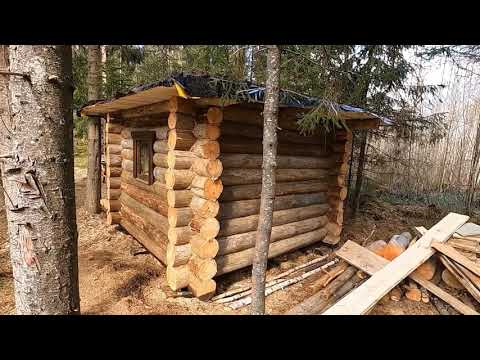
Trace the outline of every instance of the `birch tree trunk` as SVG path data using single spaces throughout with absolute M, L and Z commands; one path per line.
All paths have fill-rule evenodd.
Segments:
M 100 118 L 90 117 L 88 121 L 88 154 L 86 198 L 85 207 L 90 214 L 95 214 L 100 212 L 101 187 L 101 124 Z M 100 45 L 90 45 L 88 48 L 88 74 L 87 78 L 88 88 L 88 101 L 97 100 L 100 98 L 101 84 L 102 79 L 101 70 L 101 56 Z
M 260 315 L 265 313 L 265 287 L 268 253 L 272 227 L 273 207 L 275 195 L 275 176 L 277 145 L 277 133 L 279 89 L 280 53 L 278 46 L 272 45 L 268 46 L 267 61 L 267 77 L 265 94 L 264 111 L 263 145 L 262 186 L 260 209 L 255 250 L 253 261 L 252 276 L 252 295 L 251 314 Z
M 37 45 L 33 46 L 10 45 L 8 51 L 11 75 L 0 77 L 4 85 L 8 80 L 8 92 L 2 91 L 0 101 L 2 120 L 0 127 L 0 138 L 7 152 L 3 154 L 0 160 L 5 201 L 15 291 L 16 313 L 21 314 L 76 314 L 80 312 L 78 281 L 77 238 L 73 168 L 72 54 L 70 46 Z M 0 64 L 3 69 L 8 64 Z

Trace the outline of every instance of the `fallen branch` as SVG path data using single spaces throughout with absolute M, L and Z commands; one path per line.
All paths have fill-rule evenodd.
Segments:
M 265 297 L 272 293 L 299 282 L 311 276 L 320 272 L 326 268 L 331 266 L 337 263 L 339 259 L 336 259 L 320 267 L 305 273 L 299 276 L 284 281 L 268 288 L 265 292 Z M 232 309 L 237 309 L 242 307 L 251 303 L 252 299 L 250 295 L 246 297 L 236 301 L 229 305 Z M 342 273 L 344 270 L 342 268 Z M 337 276 L 340 274 L 338 272 Z
M 272 282 L 278 279 L 281 279 L 303 269 L 307 267 L 318 263 L 326 259 L 329 255 L 325 255 L 295 267 L 273 277 L 266 282 L 266 287 L 270 286 Z M 240 293 L 242 293 L 252 288 L 250 284 L 239 288 L 231 290 L 216 296 L 212 298 L 212 301 L 219 302 L 218 300 Z

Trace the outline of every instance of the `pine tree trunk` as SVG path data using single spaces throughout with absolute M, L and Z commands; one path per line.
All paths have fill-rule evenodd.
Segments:
M 88 121 L 88 154 L 86 198 L 85 207 L 90 214 L 100 213 L 101 185 L 101 123 L 100 118 L 90 117 Z M 101 83 L 101 53 L 99 45 L 90 45 L 88 48 L 88 101 L 100 99 Z
M 259 218 L 252 272 L 252 296 L 251 313 L 257 315 L 264 314 L 265 310 L 265 287 L 268 252 L 272 227 L 273 207 L 275 195 L 275 176 L 277 145 L 277 133 L 279 90 L 280 52 L 277 45 L 268 46 L 267 61 L 267 77 L 265 94 L 264 113 L 263 146 L 263 160 L 262 189 Z
M 5 198 L 5 206 L 8 223 L 8 230 L 15 291 L 16 310 L 18 314 L 77 314 L 80 310 L 78 279 L 77 238 L 73 168 L 72 54 L 70 46 L 29 46 L 11 45 L 9 49 L 10 72 L 26 76 L 8 75 L 8 92 L 1 92 L 0 105 L 5 126 L 0 125 L 0 138 L 8 153 L 0 161 Z M 7 76 L 0 76 L 0 81 L 5 82 Z M 2 68 L 7 64 L 0 64 Z

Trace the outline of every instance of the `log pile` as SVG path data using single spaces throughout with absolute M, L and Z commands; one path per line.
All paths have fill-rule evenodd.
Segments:
M 120 211 L 121 207 L 120 199 L 121 191 L 121 182 L 120 178 L 122 171 L 122 158 L 121 133 L 124 127 L 119 123 L 112 123 L 110 116 L 108 116 L 105 131 L 105 135 L 106 169 L 105 179 L 106 183 L 106 198 L 102 200 L 102 205 L 106 211 L 107 219 L 107 223 L 111 225 L 120 223 L 121 215 Z
M 216 290 L 216 284 L 213 278 L 217 273 L 217 263 L 215 259 L 219 249 L 219 245 L 216 238 L 220 229 L 220 224 L 216 218 L 220 208 L 218 200 L 223 188 L 221 177 L 223 169 L 222 162 L 218 160 L 219 148 L 217 140 L 220 135 L 220 125 L 223 119 L 223 113 L 221 109 L 216 107 L 210 107 L 205 114 L 200 113 L 193 131 L 195 141 L 192 145 L 191 150 L 196 157 L 193 162 L 190 170 L 192 174 L 191 189 L 192 196 L 190 204 L 190 208 L 193 217 L 189 225 L 192 235 L 190 241 L 192 253 L 187 265 L 189 274 L 189 288 L 196 297 L 203 299 L 207 299 L 213 296 Z

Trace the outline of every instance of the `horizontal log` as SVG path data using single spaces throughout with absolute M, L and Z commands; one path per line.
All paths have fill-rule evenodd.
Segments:
M 159 232 L 153 225 L 149 223 L 135 212 L 135 210 L 131 209 L 127 206 L 124 206 L 121 213 L 122 217 L 120 223 L 127 231 L 131 235 L 164 264 L 166 264 L 166 260 L 167 240 L 163 233 Z
M 130 196 L 133 199 L 155 211 L 160 214 L 164 216 L 168 216 L 168 211 L 169 209 L 165 200 L 165 199 L 158 195 L 148 191 L 146 191 L 133 185 L 127 183 L 123 183 L 121 188 L 123 192 Z
M 212 160 L 200 158 L 196 158 L 192 164 L 191 171 L 200 176 L 209 178 L 216 179 L 220 177 L 223 171 L 223 167 L 221 161 L 217 159 L 216 160 Z
M 189 170 L 177 170 L 169 168 L 165 173 L 165 183 L 167 188 L 170 189 L 180 190 L 188 188 L 191 184 L 194 177 L 195 176 L 193 172 Z
M 121 111 L 120 110 L 119 116 L 124 119 L 129 119 L 134 118 L 143 117 L 155 114 L 161 114 L 170 112 L 170 107 L 168 101 L 163 101 L 156 103 L 152 104 L 138 107 Z
M 155 136 L 157 140 L 164 140 L 168 139 L 169 130 L 170 130 L 168 126 L 163 126 L 155 129 Z
M 263 129 L 260 127 L 252 125 L 238 123 L 229 121 L 222 122 L 221 128 L 222 136 L 240 136 L 248 138 L 259 139 L 259 140 L 263 139 Z M 298 132 L 289 130 L 281 129 L 283 130 L 277 130 L 277 138 L 279 143 L 285 142 L 299 144 L 316 145 L 318 146 L 326 144 L 326 137 L 318 135 L 314 136 L 306 136 L 302 135 Z
M 107 189 L 120 189 L 121 185 L 121 177 L 107 177 L 106 181 Z
M 130 160 L 123 159 L 122 162 L 122 169 L 131 172 L 133 172 L 133 162 L 134 161 Z
M 213 278 L 217 272 L 217 268 L 216 261 L 212 259 L 203 259 L 194 255 L 193 255 L 188 262 L 188 266 L 190 273 L 194 274 L 198 279 L 203 280 L 207 280 Z
M 205 239 L 211 239 L 216 237 L 219 233 L 220 225 L 217 219 L 213 218 L 205 218 L 194 216 L 190 222 L 190 226 L 193 230 L 197 232 Z
M 189 278 L 189 271 L 187 265 L 182 265 L 177 267 L 167 267 L 166 275 L 167 279 L 167 283 L 173 291 L 177 291 L 188 286 Z
M 180 208 L 175 208 L 169 207 L 168 210 L 168 220 L 170 227 L 182 227 L 188 225 L 192 219 L 193 215 L 192 209 L 190 207 Z
M 121 144 L 108 144 L 107 147 L 107 152 L 108 154 L 112 154 L 121 155 L 121 152 L 123 148 Z
M 189 151 L 175 150 L 170 150 L 167 154 L 167 167 L 174 169 L 190 169 L 193 163 L 197 157 Z
M 213 239 L 205 239 L 197 234 L 196 236 L 192 237 L 191 241 L 190 241 L 192 253 L 200 258 L 205 259 L 212 259 L 218 254 L 219 248 L 219 244 L 217 240 Z
M 120 177 L 122 173 L 122 168 L 120 167 L 107 166 L 106 169 L 106 176 L 109 177 Z
M 179 245 L 175 245 L 171 243 L 168 243 L 166 257 L 167 262 L 167 266 L 171 267 L 175 267 L 186 264 L 190 258 L 192 254 L 191 252 L 191 248 L 190 244 Z
M 197 124 L 193 130 L 193 135 L 197 138 L 199 139 L 216 140 L 220 137 L 220 129 L 217 125 L 207 124 L 209 123 L 205 124 Z
M 212 200 L 217 200 L 221 194 L 223 190 L 223 185 L 221 179 L 214 180 L 204 177 L 199 176 L 195 176 L 192 181 L 191 186 L 191 192 L 196 195 L 205 199 Z
M 169 207 L 173 207 L 178 208 L 186 207 L 190 204 L 193 194 L 190 190 L 168 190 L 167 195 L 167 203 Z
M 327 157 L 293 156 L 289 155 L 278 155 L 276 161 L 277 169 L 325 169 L 332 168 L 335 164 L 336 158 L 331 156 Z M 262 166 L 263 159 L 261 154 L 247 154 L 243 153 L 233 154 L 226 154 L 222 153 L 219 158 L 224 168 L 260 169 Z
M 316 229 L 324 227 L 328 223 L 328 219 L 325 215 L 317 218 L 312 218 L 286 224 L 274 226 L 272 227 L 270 243 L 271 243 L 312 231 Z M 257 235 L 257 231 L 250 231 L 250 232 L 221 237 L 217 238 L 219 249 L 218 254 L 219 256 L 241 251 L 254 247 L 255 245 Z
M 133 140 L 131 139 L 123 139 L 121 142 L 121 144 L 124 150 L 125 149 L 133 149 Z
M 303 194 L 295 194 L 276 197 L 274 201 L 274 210 L 280 210 L 301 207 L 316 204 L 322 204 L 326 203 L 326 193 L 322 192 L 317 193 Z M 218 217 L 221 219 L 228 219 L 248 216 L 251 215 L 258 214 L 260 206 L 260 199 L 254 199 L 252 200 L 241 200 L 221 203 Z
M 169 129 L 168 126 L 153 127 L 149 127 L 141 126 L 143 127 L 133 128 L 126 128 L 122 130 L 121 134 L 123 139 L 131 139 L 132 137 L 132 132 L 139 131 L 154 131 L 156 135 L 156 139 L 162 140 L 166 140 L 167 138 Z
M 168 143 L 168 141 L 166 140 L 156 140 L 153 145 L 153 149 L 155 153 L 160 153 L 167 154 L 169 150 Z
M 120 134 L 112 133 L 108 133 L 107 136 L 107 143 L 110 144 L 122 144 L 122 140 L 123 140 L 122 136 Z
M 106 130 L 108 133 L 119 134 L 120 134 L 123 128 L 123 126 L 119 124 L 111 123 L 106 123 Z
M 122 147 L 121 155 L 123 160 L 133 160 L 133 150 L 131 149 L 127 149 Z
M 302 171 L 298 171 L 298 169 L 277 169 L 275 172 L 275 180 L 277 183 L 286 182 L 293 182 L 311 180 L 318 180 L 322 179 L 325 181 L 330 174 L 330 170 L 324 169 L 303 169 Z M 262 184 L 262 169 L 225 169 L 222 173 L 221 179 L 224 186 L 254 184 Z
M 316 218 L 324 215 L 329 211 L 329 206 L 325 204 L 317 204 L 304 207 L 296 208 L 274 211 L 272 222 L 273 226 L 285 224 L 311 218 Z M 254 215 L 220 221 L 220 230 L 218 236 L 226 236 L 236 234 L 244 233 L 256 230 L 258 225 L 258 214 Z
M 119 155 L 115 154 L 108 154 L 106 158 L 107 166 L 110 167 L 121 167 L 122 159 L 123 158 Z
M 292 194 L 297 194 L 319 192 L 324 192 L 328 190 L 328 186 L 325 182 L 314 180 L 308 180 L 306 181 L 277 183 L 275 187 L 275 195 L 280 196 Z M 244 185 L 224 186 L 222 193 L 219 199 L 220 202 L 255 199 L 260 198 L 261 192 L 262 184 L 252 184 L 248 185 Z
M 119 199 L 119 198 L 121 194 L 121 189 L 107 189 L 106 194 L 106 198 L 109 200 L 115 200 Z
M 189 272 L 189 283 L 188 287 L 194 296 L 201 300 L 206 301 L 212 297 L 215 293 L 216 289 L 216 283 L 213 279 L 203 280 L 198 279 L 195 275 Z
M 208 124 L 217 125 L 217 126 L 221 124 L 223 120 L 223 111 L 221 108 L 217 107 L 210 107 L 207 111 L 206 115 Z
M 162 184 L 166 184 L 166 178 L 165 178 L 167 170 L 168 169 L 164 168 L 156 166 L 155 168 L 154 166 L 154 173 L 153 171 L 154 177 L 156 182 L 158 182 Z
M 328 232 L 324 227 L 316 230 L 271 243 L 269 247 L 268 258 L 272 258 L 291 251 L 313 244 L 322 240 Z M 217 276 L 223 274 L 251 265 L 255 251 L 255 247 L 249 249 L 234 253 L 216 257 L 217 267 Z
M 196 115 L 197 110 L 193 102 L 189 99 L 185 99 L 181 97 L 177 96 L 174 96 L 169 99 L 169 107 L 170 113 L 179 113 L 186 114 L 194 116 Z
M 188 226 L 172 228 L 174 227 L 171 227 L 168 231 L 168 239 L 172 244 L 179 245 L 185 244 L 189 243 L 194 236 L 198 234 L 198 233 L 193 231 L 189 225 Z
M 109 212 L 107 215 L 107 224 L 111 225 L 116 224 L 120 224 L 121 218 L 121 213 L 119 212 Z
M 220 150 L 221 153 L 263 154 L 263 147 L 261 139 L 254 139 L 237 136 L 223 136 L 219 138 Z M 325 157 L 332 153 L 324 146 L 287 143 L 279 143 L 277 147 L 277 153 L 281 155 L 312 156 Z
M 220 153 L 220 144 L 216 141 L 198 139 L 193 145 L 190 150 L 194 154 L 198 157 L 213 160 L 217 159 Z
M 193 130 L 195 123 L 194 117 L 189 115 L 178 113 L 173 112 L 169 114 L 168 119 L 168 125 L 170 129 L 191 130 Z
M 181 130 L 171 129 L 168 134 L 168 142 L 167 140 L 169 150 L 181 150 L 185 151 L 190 149 L 197 139 L 193 134 L 192 131 L 186 130 Z
M 163 199 L 167 200 L 167 190 L 164 184 L 156 182 L 152 185 L 147 184 L 134 178 L 132 173 L 127 171 L 123 171 L 121 175 L 121 179 L 122 181 L 146 191 L 151 192 L 158 195 Z
M 219 205 L 218 201 L 212 200 L 208 200 L 194 195 L 190 203 L 190 207 L 195 214 L 201 217 L 217 217 L 219 210 Z
M 166 237 L 168 233 L 169 227 L 168 220 L 166 216 L 164 216 L 145 205 L 139 202 L 128 195 L 124 192 L 122 192 L 120 199 L 123 207 L 127 207 L 133 211 L 137 216 L 142 218 L 144 222 L 150 225 L 155 231 L 163 233 Z

